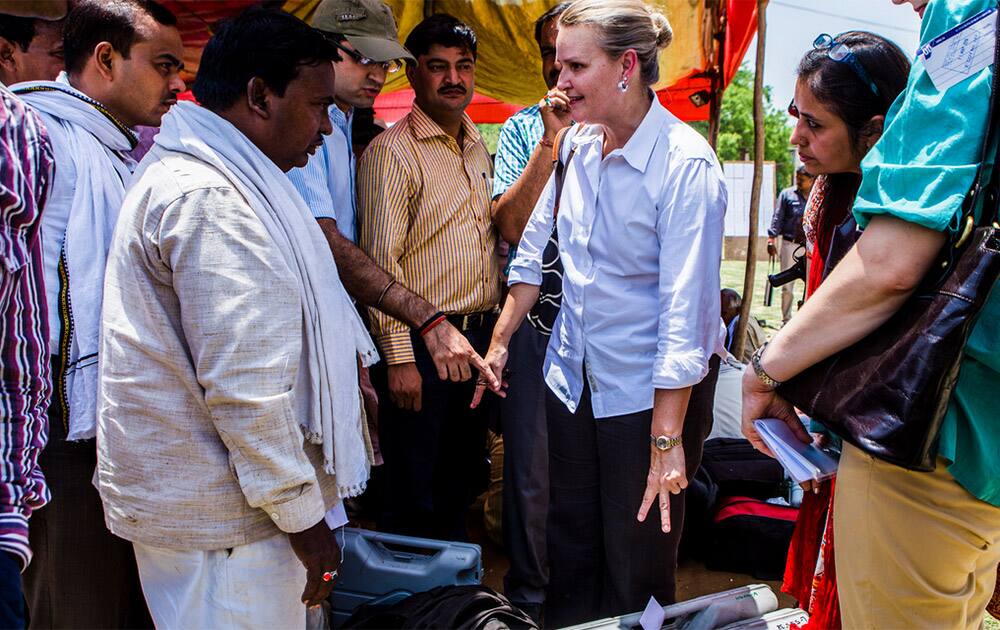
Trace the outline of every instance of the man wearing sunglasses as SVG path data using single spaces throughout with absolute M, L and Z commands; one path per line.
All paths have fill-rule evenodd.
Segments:
M 355 203 L 355 157 L 352 146 L 351 129 L 355 108 L 371 108 L 390 74 L 401 68 L 400 59 L 413 58 L 398 41 L 396 27 L 391 10 L 380 0 L 323 0 L 316 9 L 310 24 L 330 38 L 341 52 L 341 60 L 334 62 L 336 75 L 335 104 L 329 111 L 334 130 L 305 167 L 294 169 L 288 175 L 318 219 L 332 220 L 346 239 L 356 243 Z
M 401 68 L 403 59 L 413 60 L 413 56 L 399 43 L 395 21 L 391 9 L 380 0 L 322 0 L 312 17 L 311 25 L 328 36 L 341 51 L 341 61 L 335 61 L 335 104 L 328 109 L 333 129 L 305 167 L 292 169 L 287 175 L 317 219 L 326 237 L 348 294 L 362 304 L 374 307 L 415 328 L 434 317 L 438 308 L 398 283 L 357 246 L 356 201 L 355 197 L 356 161 L 352 141 L 352 123 L 355 109 L 372 107 L 388 76 Z M 465 381 L 474 369 L 494 384 L 495 378 L 463 335 L 446 320 L 427 332 L 424 338 L 441 380 Z M 374 418 L 376 396 L 368 378 L 367 369 L 363 369 L 361 378 L 369 419 Z M 377 433 L 372 426 L 373 439 Z

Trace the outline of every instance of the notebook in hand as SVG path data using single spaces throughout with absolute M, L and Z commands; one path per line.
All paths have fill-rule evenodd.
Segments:
M 836 475 L 838 461 L 813 444 L 802 443 L 783 420 L 772 418 L 766 418 L 753 421 L 761 438 L 794 481 L 799 484 L 811 480 L 821 481 Z

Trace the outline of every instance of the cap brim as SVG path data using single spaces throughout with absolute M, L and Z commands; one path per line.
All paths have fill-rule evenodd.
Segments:
M 20 17 L 37 18 L 47 20 L 59 20 L 65 18 L 68 10 L 67 0 L 0 0 L 0 14 L 6 14 Z
M 384 62 L 399 59 L 408 59 L 412 61 L 417 61 L 399 42 L 393 40 L 373 37 L 345 35 L 346 40 L 361 54 L 377 62 Z

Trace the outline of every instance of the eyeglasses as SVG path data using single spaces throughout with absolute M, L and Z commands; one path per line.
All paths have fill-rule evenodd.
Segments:
M 346 47 L 339 42 L 333 42 L 337 48 L 348 55 L 364 67 L 380 67 L 388 73 L 396 73 L 401 67 L 399 60 L 391 60 L 383 62 L 376 61 L 361 54 L 357 51 Z
M 869 74 L 848 45 L 844 43 L 837 43 L 834 37 L 825 33 L 818 36 L 813 43 L 813 49 L 820 51 L 825 50 L 828 57 L 836 62 L 848 64 L 859 78 L 867 85 L 877 97 L 879 94 L 879 90 Z
M 793 98 L 788 105 L 787 112 L 791 117 L 795 118 L 799 118 L 800 113 Z

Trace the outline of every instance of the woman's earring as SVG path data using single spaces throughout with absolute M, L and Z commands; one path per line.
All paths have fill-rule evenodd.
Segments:
M 618 83 L 617 85 L 618 89 L 622 92 L 626 92 L 628 88 L 628 84 L 626 78 L 623 77 Z

